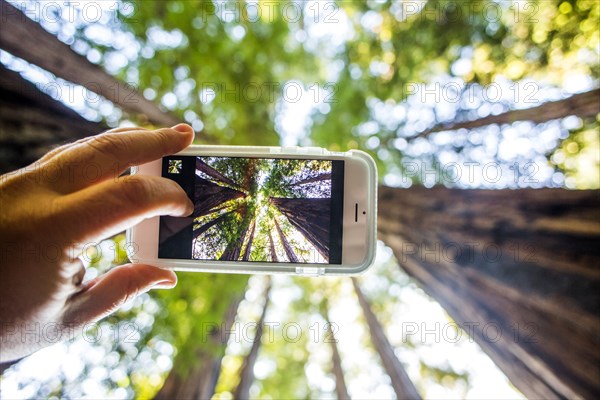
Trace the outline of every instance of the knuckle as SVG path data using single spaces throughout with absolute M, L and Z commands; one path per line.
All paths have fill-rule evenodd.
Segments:
M 103 154 L 113 156 L 123 152 L 125 148 L 126 149 L 130 147 L 131 142 L 130 138 L 126 135 L 112 133 L 114 134 L 105 134 L 99 135 L 88 141 L 87 144 L 95 150 Z
M 129 176 L 124 179 L 121 186 L 123 199 L 129 203 L 140 207 L 147 204 L 148 200 L 155 197 L 156 188 L 154 182 L 150 180 L 135 176 Z

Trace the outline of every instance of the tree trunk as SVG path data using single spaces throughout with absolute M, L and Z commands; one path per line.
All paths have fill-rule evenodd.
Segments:
M 264 292 L 264 304 L 261 315 L 257 323 L 257 327 L 255 336 L 253 340 L 251 348 L 248 354 L 244 359 L 240 372 L 240 381 L 234 393 L 234 399 L 246 400 L 250 398 L 250 388 L 255 378 L 253 369 L 257 359 L 262 337 L 264 323 L 269 303 L 269 294 L 272 286 L 271 277 L 267 275 L 267 285 Z
M 242 246 L 250 224 L 252 222 L 246 217 L 247 211 L 247 206 L 244 205 L 241 211 L 243 220 L 240 234 L 230 242 L 228 244 L 225 250 L 222 254 L 219 260 L 234 261 L 238 261 L 240 257 L 241 253 Z
M 245 193 L 227 187 L 218 185 L 208 180 L 195 176 L 195 203 L 194 218 L 209 214 L 215 211 L 214 209 L 225 202 L 239 198 L 245 197 Z
M 278 233 L 281 242 L 284 248 L 286 254 L 288 258 L 289 262 L 296 263 L 298 262 L 298 259 L 291 245 L 285 236 L 277 220 L 275 218 L 274 220 L 276 229 Z
M 371 339 L 377 352 L 380 356 L 385 370 L 389 376 L 394 390 L 398 399 L 421 399 L 416 389 L 396 355 L 393 347 L 388 340 L 383 329 L 372 310 L 360 287 L 356 278 L 352 278 L 353 285 L 370 332 Z
M 124 110 L 136 115 L 141 115 L 158 125 L 167 126 L 172 126 L 182 121 L 177 118 L 165 112 L 152 102 L 148 100 L 135 88 L 116 79 L 105 71 L 99 66 L 91 63 L 83 56 L 76 53 L 69 47 L 13 6 L 4 0 L 0 0 L 0 12 L 2 16 L 2 34 L 0 34 L 0 47 L 12 54 L 38 66 L 66 80 L 82 86 L 93 92 L 98 94 L 118 105 Z
M 196 170 L 198 170 L 218 181 L 220 181 L 236 189 L 240 189 L 240 186 L 235 182 L 207 164 L 199 158 L 197 156 L 196 161 Z
M 232 300 L 230 305 L 227 309 L 221 325 L 215 327 L 209 334 L 208 343 L 204 343 L 196 352 L 198 363 L 190 370 L 183 374 L 177 367 L 177 357 L 175 358 L 174 365 L 164 384 L 155 397 L 155 400 L 165 400 L 178 399 L 182 400 L 195 399 L 209 399 L 213 396 L 220 372 L 221 364 L 225 346 L 228 340 L 230 331 L 236 316 L 238 306 L 241 300 L 241 296 Z M 190 340 L 195 341 L 202 339 L 200 338 L 190 338 Z M 222 349 L 217 352 L 216 349 Z
M 451 130 L 466 129 L 471 129 L 493 124 L 509 124 L 518 121 L 531 121 L 536 124 L 573 115 L 585 118 L 595 118 L 600 109 L 600 88 L 583 93 L 577 94 L 562 100 L 546 102 L 536 107 L 526 109 L 509 111 L 498 115 L 490 115 L 486 117 L 474 120 L 461 122 L 455 122 L 448 124 L 441 124 L 420 133 L 414 137 L 424 137 L 436 132 Z
M 242 261 L 249 261 L 251 252 L 251 249 L 254 237 L 256 226 L 256 222 L 255 218 L 252 222 L 252 228 L 247 243 L 242 259 Z
M 600 191 L 572 191 L 560 189 L 478 190 L 413 187 L 409 189 L 397 189 L 381 187 L 379 201 L 379 235 L 393 250 L 402 268 L 419 282 L 480 345 L 505 373 L 515 386 L 529 398 L 597 398 L 600 394 L 600 345 L 598 331 L 600 324 L 600 245 Z
M 324 180 L 331 179 L 331 173 L 327 172 L 329 173 L 323 173 L 313 177 L 307 178 L 293 183 L 289 186 L 298 186 L 304 184 L 322 181 Z
M 284 216 L 285 215 L 292 225 L 303 234 L 306 239 L 313 244 L 319 253 L 327 260 L 329 259 L 329 239 L 330 221 L 331 199 L 327 198 L 277 198 L 271 197 L 270 200 Z
M 229 211 L 231 212 L 224 213 L 201 226 L 193 231 L 193 238 L 196 239 L 212 227 L 224 220 L 226 216 L 230 214 L 235 211 Z
M 272 262 L 277 262 L 279 261 L 278 258 L 274 244 L 274 242 L 272 236 L 271 231 L 269 231 L 269 240 L 270 246 L 269 248 Z
M 337 345 L 337 340 L 331 327 L 331 323 L 329 317 L 329 308 L 327 300 L 324 300 L 321 304 L 321 314 L 326 321 L 327 333 L 324 337 L 324 341 L 330 344 L 332 352 L 332 372 L 335 378 L 337 398 L 341 400 L 344 399 L 351 399 L 347 387 L 344 376 L 340 354 Z

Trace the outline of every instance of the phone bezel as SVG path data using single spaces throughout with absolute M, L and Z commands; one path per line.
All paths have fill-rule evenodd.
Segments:
M 377 197 L 377 179 L 375 162 L 367 153 L 357 150 L 351 150 L 347 152 L 331 152 L 324 149 L 311 147 L 209 146 L 193 145 L 175 155 L 190 156 L 209 156 L 308 159 L 345 160 L 344 173 L 344 186 L 342 264 L 276 263 L 247 262 L 239 261 L 216 261 L 169 259 L 158 258 L 158 243 L 159 217 L 147 219 L 127 231 L 127 252 L 131 261 L 137 263 L 146 263 L 177 270 L 234 273 L 251 273 L 317 275 L 353 275 L 361 273 L 374 262 L 376 242 Z M 162 158 L 150 163 L 132 168 L 132 174 L 161 176 Z

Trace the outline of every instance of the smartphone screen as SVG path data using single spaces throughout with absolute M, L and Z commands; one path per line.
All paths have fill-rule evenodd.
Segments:
M 342 226 L 344 183 L 344 161 L 338 160 L 193 156 L 169 156 L 162 159 L 162 176 L 178 183 L 195 205 L 193 215 L 182 218 L 166 216 L 160 218 L 158 258 L 215 261 L 268 262 L 338 264 L 342 261 Z

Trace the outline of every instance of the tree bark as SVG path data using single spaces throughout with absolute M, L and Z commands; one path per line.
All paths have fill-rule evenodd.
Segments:
M 376 350 L 380 356 L 385 370 L 389 376 L 394 390 L 398 399 L 420 399 L 420 396 L 416 389 L 396 355 L 393 347 L 388 340 L 383 329 L 372 310 L 370 305 L 361 290 L 356 278 L 352 278 L 353 285 L 370 332 L 371 339 Z
M 175 359 L 173 368 L 167 377 L 163 386 L 154 398 L 156 400 L 164 400 L 179 399 L 183 400 L 192 399 L 209 399 L 213 396 L 217 382 L 220 373 L 221 363 L 224 351 L 224 347 L 227 343 L 241 297 L 232 300 L 224 315 L 222 324 L 210 332 L 208 342 L 203 344 L 196 352 L 198 363 L 190 370 L 186 374 L 182 374 L 177 368 L 177 357 Z M 193 341 L 200 338 L 190 338 Z M 218 348 L 223 350 L 219 351 L 214 351 Z
M 515 386 L 529 398 L 597 398 L 600 394 L 600 346 L 598 334 L 600 306 L 600 195 L 600 191 L 572 191 L 560 189 L 472 190 L 413 187 L 409 189 L 397 189 L 382 187 L 379 192 L 379 237 L 392 248 L 402 268 L 419 282 L 480 345 L 505 373 Z
M 486 117 L 474 120 L 461 122 L 453 122 L 449 124 L 441 124 L 420 133 L 413 138 L 420 137 L 424 137 L 436 132 L 463 129 L 472 129 L 493 124 L 509 124 L 518 121 L 530 121 L 536 124 L 573 115 L 585 118 L 595 118 L 600 110 L 600 88 L 583 93 L 577 94 L 562 100 L 546 102 L 536 107 L 520 110 L 513 110 L 497 115 L 490 115 Z
M 277 262 L 279 261 L 278 258 L 274 244 L 274 242 L 272 236 L 271 231 L 269 231 L 269 240 L 270 246 L 269 248 L 272 262 Z
M 331 199 L 327 198 L 277 198 L 271 197 L 270 200 L 284 216 L 285 215 L 291 224 L 302 233 L 305 238 L 314 245 L 318 252 L 327 260 L 329 259 L 329 239 L 330 221 Z
M 326 321 L 327 333 L 323 340 L 330 344 L 332 352 L 332 372 L 334 376 L 336 385 L 336 392 L 338 400 L 347 399 L 351 399 L 347 387 L 342 366 L 341 357 L 337 345 L 338 342 L 331 327 L 332 325 L 329 318 L 329 310 L 328 301 L 324 300 L 321 304 L 321 314 Z
M 251 348 L 248 354 L 244 359 L 240 372 L 240 381 L 234 392 L 234 399 L 246 400 L 250 398 L 250 388 L 254 380 L 254 366 L 258 357 L 258 353 L 260 348 L 264 323 L 269 303 L 269 295 L 272 285 L 270 276 L 267 276 L 267 285 L 264 292 L 264 305 L 259 319 L 257 322 L 257 327 L 255 336 L 253 340 Z
M 5 1 L 0 0 L 0 12 L 2 16 L 2 33 L 0 37 L 0 47 L 10 53 L 42 68 L 66 80 L 82 86 L 106 98 L 132 114 L 143 116 L 155 124 L 163 126 L 172 126 L 182 121 L 160 109 L 157 105 L 143 97 L 134 87 L 127 85 L 111 76 L 99 66 L 91 63 L 83 56 L 76 53 L 67 45 L 48 32 L 37 23 L 28 18 L 25 14 Z
M 251 249 L 254 237 L 256 226 L 256 222 L 255 218 L 252 222 L 252 227 L 244 253 L 242 259 L 242 261 L 249 261 L 251 252 Z
M 278 233 L 281 242 L 284 248 L 286 254 L 288 258 L 289 262 L 296 263 L 298 262 L 298 258 L 294 252 L 292 247 L 287 239 L 284 234 L 277 220 L 275 218 L 274 220 L 276 229 Z
M 246 217 L 247 210 L 247 206 L 244 205 L 241 210 L 243 220 L 242 223 L 241 231 L 238 237 L 230 242 L 227 246 L 225 250 L 219 259 L 229 261 L 238 261 L 240 257 L 243 243 L 251 222 Z
M 240 185 L 239 185 L 231 179 L 222 174 L 218 171 L 207 164 L 197 157 L 196 160 L 196 169 L 202 172 L 216 180 L 224 183 L 236 189 L 240 190 Z
M 195 201 L 194 218 L 210 214 L 214 212 L 214 208 L 228 201 L 247 196 L 244 193 L 227 187 L 218 185 L 208 180 L 195 176 Z

